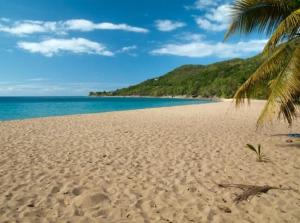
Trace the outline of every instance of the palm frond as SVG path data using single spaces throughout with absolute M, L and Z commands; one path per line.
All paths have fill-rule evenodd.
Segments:
M 242 190 L 242 193 L 238 194 L 234 199 L 234 202 L 237 203 L 244 201 L 250 200 L 251 197 L 259 195 L 263 193 L 267 193 L 268 191 L 272 189 L 283 190 L 294 190 L 291 188 L 287 188 L 270 186 L 267 185 L 263 186 L 252 185 L 236 184 L 218 184 L 219 187 L 228 188 L 238 188 Z
M 289 125 L 291 125 L 293 120 L 296 118 L 296 109 L 295 102 L 292 98 L 292 100 L 290 100 L 286 103 L 285 104 L 281 104 L 279 110 L 280 110 L 278 114 L 278 119 L 280 119 L 282 117 L 287 121 Z M 295 96 L 294 98 L 299 98 L 299 96 Z
M 287 17 L 281 22 L 275 31 L 266 45 L 264 51 L 265 53 L 269 53 L 269 51 L 272 51 L 277 45 L 281 41 L 286 39 L 289 40 L 295 37 L 299 31 L 300 25 L 300 9 L 298 9 L 294 11 Z
M 278 75 L 270 84 L 270 88 L 271 92 L 269 96 L 266 104 L 257 122 L 258 126 L 262 125 L 266 121 L 271 121 L 275 113 L 279 113 L 284 116 L 284 117 L 290 124 L 295 113 L 295 109 L 293 103 L 295 95 L 299 93 L 300 87 L 300 45 L 293 46 L 293 51 L 290 57 L 285 60 L 289 62 L 283 68 Z
M 268 100 L 257 122 L 258 126 L 267 120 L 272 120 L 273 116 L 277 113 L 279 118 L 283 117 L 290 125 L 296 116 L 296 105 L 299 101 L 300 93 L 300 0 L 235 0 L 232 7 L 232 22 L 225 36 L 225 40 L 232 34 L 237 32 L 247 34 L 253 31 L 257 31 L 268 35 L 274 32 L 264 49 L 263 54 L 267 58 L 250 78 L 239 88 L 234 97 L 236 101 L 237 106 L 244 102 L 245 98 L 249 101 L 251 96 L 255 93 L 255 88 L 260 82 L 269 81 L 268 91 Z
M 276 73 L 282 69 L 286 62 L 286 58 L 290 55 L 292 48 L 290 43 L 286 43 L 281 45 L 280 45 L 272 55 L 268 58 L 263 63 L 256 71 L 255 73 L 251 75 L 249 79 L 239 88 L 234 97 L 237 106 L 243 103 L 244 103 L 245 98 L 249 100 L 252 94 L 256 84 L 264 80 L 268 80 L 272 78 Z
M 278 0 L 237 0 L 233 3 L 232 10 L 232 22 L 225 36 L 225 40 L 234 33 L 238 32 L 248 34 L 256 29 L 260 32 L 268 34 L 271 34 L 276 28 L 293 10 L 292 4 L 289 4 L 290 1 Z
M 299 85 L 297 89 L 294 89 L 294 91 L 292 94 L 292 98 L 291 98 L 284 103 L 281 103 L 280 106 L 280 110 L 278 114 L 278 115 L 279 120 L 282 116 L 291 126 L 293 119 L 297 118 L 296 117 L 296 113 L 297 111 L 296 106 L 299 105 L 300 93 L 300 87 Z M 293 60 L 292 58 L 292 63 L 291 72 L 293 72 L 296 77 L 296 78 L 300 79 L 300 46 L 298 46 L 298 48 L 295 53 Z

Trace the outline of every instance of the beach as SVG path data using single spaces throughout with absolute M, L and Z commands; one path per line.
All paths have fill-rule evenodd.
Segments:
M 163 223 L 206 222 L 300 222 L 300 143 L 286 143 L 288 133 L 300 133 L 300 122 L 296 121 L 292 128 L 288 128 L 287 123 L 275 121 L 273 125 L 256 130 L 256 121 L 265 101 L 253 101 L 250 107 L 245 106 L 237 110 L 230 101 L 215 103 L 93 114 L 43 118 L 0 122 L 0 222 L 93 222 L 108 223 L 159 222 Z M 274 189 L 246 201 L 242 201 L 237 204 L 232 200 L 242 191 L 237 188 L 222 188 L 219 184 L 267 185 L 285 189 Z M 262 151 L 270 161 L 257 163 L 255 154 L 244 146 L 248 143 L 262 145 Z

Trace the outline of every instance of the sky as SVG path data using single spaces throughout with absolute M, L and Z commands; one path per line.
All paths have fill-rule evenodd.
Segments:
M 89 91 L 113 90 L 135 84 L 148 79 L 162 75 L 181 65 L 188 64 L 208 64 L 233 58 L 245 58 L 255 55 L 261 51 L 266 41 L 266 36 L 255 34 L 248 36 L 236 35 L 224 42 L 224 35 L 230 22 L 230 0 L 85 0 L 0 0 L 0 96 L 67 96 L 88 95 Z

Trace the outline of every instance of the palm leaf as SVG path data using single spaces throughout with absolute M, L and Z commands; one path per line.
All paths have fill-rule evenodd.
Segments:
M 264 52 L 267 53 L 271 50 L 273 50 L 279 42 L 285 39 L 290 39 L 294 38 L 299 31 L 300 21 L 300 9 L 298 9 L 294 11 L 280 23 L 278 27 L 275 31 L 265 47 Z
M 270 88 L 271 92 L 268 98 L 268 100 L 258 120 L 257 124 L 260 125 L 267 120 L 271 121 L 272 118 L 275 113 L 280 113 L 280 106 L 284 106 L 284 108 L 281 108 L 281 113 L 287 121 L 292 120 L 292 116 L 296 110 L 289 104 L 289 108 L 285 106 L 293 101 L 296 94 L 299 93 L 300 85 L 300 47 L 297 45 L 293 47 L 293 51 L 290 57 L 285 59 L 289 62 L 288 63 L 282 69 L 278 76 L 270 83 Z
M 236 102 L 237 106 L 244 102 L 245 98 L 250 99 L 256 84 L 264 80 L 268 80 L 274 76 L 281 68 L 286 62 L 286 58 L 290 55 L 291 49 L 290 43 L 285 43 L 278 47 L 276 51 L 257 69 L 255 73 L 251 75 L 249 79 L 239 88 L 234 97 Z
M 282 116 L 291 126 L 293 120 L 296 118 L 296 108 L 294 100 L 291 100 L 284 104 L 281 104 L 280 106 L 280 110 L 278 114 L 278 118 L 279 120 Z M 299 96 L 295 96 L 295 98 L 299 98 Z
M 280 110 L 278 116 L 279 119 L 281 116 L 291 125 L 294 118 L 295 120 L 296 116 L 296 111 L 297 113 L 296 105 L 299 105 L 300 91 L 300 86 L 298 86 L 292 93 L 292 98 L 291 98 L 285 102 L 280 104 Z M 300 73 L 300 47 L 299 45 L 295 52 L 294 56 L 292 59 L 292 64 L 291 71 L 298 80 L 297 81 L 299 85 Z
M 250 144 L 246 144 L 246 145 L 248 148 L 256 153 L 257 153 L 257 152 L 254 146 Z
M 300 0 L 235 0 L 232 7 L 232 15 L 233 19 L 228 31 L 225 36 L 226 39 L 235 32 L 248 34 L 254 30 L 265 34 L 269 34 L 273 33 L 263 52 L 267 58 L 257 70 L 238 90 L 235 95 L 236 105 L 243 103 L 245 99 L 249 99 L 255 91 L 255 87 L 260 83 L 264 81 L 269 81 L 269 85 L 268 100 L 258 120 L 257 125 L 261 124 L 267 120 L 271 120 L 274 114 L 278 112 L 278 117 L 283 117 L 290 125 L 296 116 L 296 105 L 299 101 L 300 91 L 300 16 Z M 287 42 L 281 43 L 287 40 Z
M 283 20 L 288 16 L 293 9 L 292 5 L 288 1 L 278 0 L 237 0 L 233 3 L 232 10 L 232 15 L 233 19 L 231 24 L 225 36 L 225 40 L 234 33 L 238 32 L 243 33 L 249 33 L 257 29 L 257 31 L 268 34 L 271 34 L 281 22 Z

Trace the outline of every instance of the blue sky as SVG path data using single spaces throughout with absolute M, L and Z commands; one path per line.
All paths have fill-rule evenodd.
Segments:
M 0 96 L 15 95 L 87 95 L 89 91 L 102 90 L 110 90 L 138 83 L 144 80 L 161 75 L 183 64 L 205 64 L 237 57 L 247 57 L 257 54 L 263 47 L 266 41 L 264 36 L 253 35 L 249 36 L 235 36 L 228 41 L 223 42 L 223 36 L 230 21 L 229 8 L 230 0 L 149 0 L 145 1 L 135 0 L 19 0 L 0 0 Z

